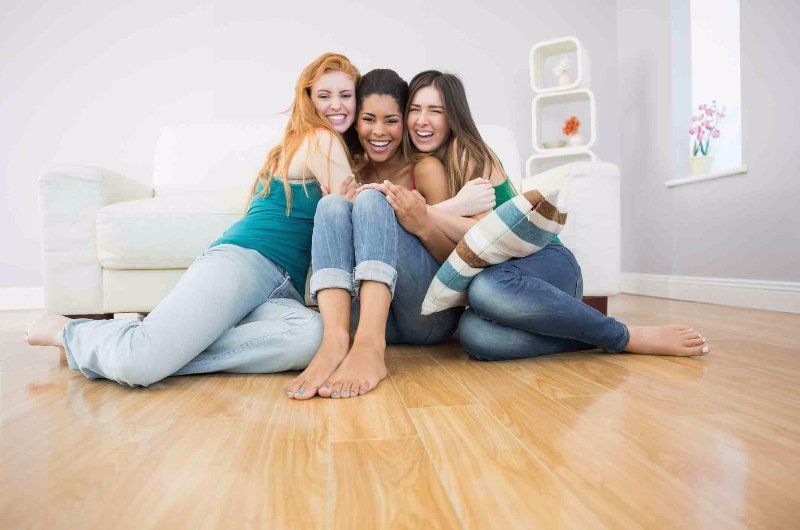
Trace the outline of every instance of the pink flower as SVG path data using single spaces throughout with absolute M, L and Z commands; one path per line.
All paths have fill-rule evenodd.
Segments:
M 696 126 L 689 129 L 689 134 L 693 136 L 694 135 L 696 134 L 697 130 Z
M 704 120 L 702 123 L 703 127 L 707 128 L 706 129 L 710 128 L 710 122 L 708 120 Z
M 705 112 L 705 114 L 709 116 L 713 116 L 714 112 L 712 109 L 706 109 Z
M 715 128 L 711 130 L 711 136 L 714 138 L 718 138 L 720 135 L 720 131 L 717 129 Z
M 704 110 L 708 107 L 707 106 L 706 104 L 703 104 L 699 105 L 698 109 L 700 110 Z

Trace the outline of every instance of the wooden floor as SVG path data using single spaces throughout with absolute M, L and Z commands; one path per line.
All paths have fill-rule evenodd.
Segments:
M 290 401 L 281 391 L 288 374 L 261 376 L 214 375 L 173 378 L 147 389 L 131 389 L 106 381 L 90 381 L 60 363 L 53 349 L 24 346 L 22 329 L 34 313 L 0 312 L 0 528 L 343 528 L 467 528 L 660 527 L 677 528 L 798 527 L 800 523 L 800 315 L 620 295 L 610 301 L 610 314 L 631 324 L 688 323 L 705 334 L 713 351 L 703 358 L 688 359 L 583 353 L 511 362 L 482 363 L 469 360 L 456 342 L 433 348 L 391 347 L 387 355 L 391 376 L 369 395 L 347 400 Z

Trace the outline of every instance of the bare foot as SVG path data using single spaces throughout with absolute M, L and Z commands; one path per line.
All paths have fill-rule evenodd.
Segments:
M 385 378 L 388 374 L 384 359 L 385 349 L 385 340 L 361 340 L 357 338 L 347 356 L 336 370 L 319 390 L 319 395 L 323 397 L 342 398 L 354 397 L 365 393 L 375 388 L 380 381 Z
M 633 353 L 653 355 L 688 356 L 699 356 L 708 353 L 710 349 L 705 340 L 701 335 L 688 326 L 674 325 L 664 325 L 666 326 L 629 327 L 630 339 L 624 351 Z
M 315 395 L 320 387 L 335 371 L 347 354 L 349 343 L 349 334 L 343 334 L 338 336 L 323 335 L 323 339 L 319 349 L 309 365 L 300 375 L 286 384 L 284 388 L 289 397 L 300 400 L 309 399 Z
M 63 348 L 61 333 L 66 325 L 70 320 L 69 318 L 59 315 L 51 313 L 46 313 L 30 324 L 27 331 L 26 342 L 31 345 L 44 346 L 54 346 Z

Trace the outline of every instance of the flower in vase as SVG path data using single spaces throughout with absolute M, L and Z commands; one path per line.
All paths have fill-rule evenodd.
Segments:
M 718 109 L 716 100 L 713 100 L 711 104 L 700 104 L 697 109 L 701 111 L 698 115 L 692 114 L 691 118 L 692 122 L 689 132 L 692 139 L 692 156 L 707 156 L 710 148 L 710 140 L 719 138 L 721 133 L 718 127 L 719 120 L 725 117 L 725 108 Z
M 576 116 L 572 116 L 566 120 L 562 128 L 562 133 L 568 136 L 572 136 L 577 134 L 580 126 L 580 122 Z

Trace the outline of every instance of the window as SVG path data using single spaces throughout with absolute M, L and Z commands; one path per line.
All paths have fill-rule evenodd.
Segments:
M 741 108 L 740 41 L 740 15 L 739 0 L 690 0 L 691 70 L 691 97 L 693 106 L 690 114 L 695 118 L 700 118 L 697 129 L 708 142 L 708 156 L 713 156 L 711 172 L 731 169 L 741 166 Z M 709 107 L 716 102 L 716 115 Z M 701 141 L 702 145 L 697 154 L 701 154 L 706 144 Z M 708 129 L 704 123 L 713 129 Z

